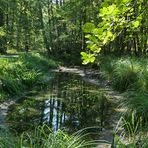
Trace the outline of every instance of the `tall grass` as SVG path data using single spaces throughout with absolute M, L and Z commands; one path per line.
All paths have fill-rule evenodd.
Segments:
M 51 67 L 55 67 L 58 65 L 53 61 L 43 56 L 38 53 L 30 53 L 26 54 L 22 54 L 17 58 L 6 58 L 0 59 L 0 82 L 1 82 L 0 86 L 0 90 L 1 94 L 7 94 L 7 96 L 11 95 L 15 95 L 19 94 L 26 89 L 30 89 L 36 85 L 41 84 L 42 84 L 42 78 L 46 73 Z M 4 95 L 1 97 L 2 98 Z
M 42 70 L 47 71 L 49 67 L 50 68 L 54 68 L 57 67 L 57 63 L 51 59 L 48 58 L 48 57 L 41 55 L 43 54 L 35 53 L 31 53 L 27 54 L 29 53 L 25 53 L 20 56 L 20 60 L 25 64 L 28 69 Z
M 125 91 L 125 90 L 133 88 L 137 80 L 137 74 L 140 70 L 140 68 L 141 68 L 137 62 L 129 59 L 121 59 L 117 61 L 116 60 L 114 67 L 113 73 L 112 74 L 113 78 L 112 82 L 113 80 L 113 87 L 118 90 L 121 91 Z
M 112 82 L 112 85 L 116 90 L 121 91 L 131 90 L 146 91 L 148 90 L 148 59 L 144 58 L 139 58 L 131 57 L 133 58 L 127 57 L 120 57 L 122 58 L 114 57 L 102 57 L 100 63 L 101 71 L 103 71 L 103 75 Z
M 111 80 L 112 79 L 112 75 L 114 67 L 115 61 L 114 63 L 114 58 L 110 56 L 105 56 L 107 57 L 100 57 L 100 59 L 98 59 L 98 64 L 100 65 L 100 69 L 102 73 L 102 77 L 106 79 Z
M 113 147 L 126 148 L 126 147 L 135 148 L 147 148 L 148 146 L 148 128 L 147 130 L 148 124 L 148 59 L 143 57 L 137 58 L 139 57 L 113 57 L 109 56 L 111 57 L 103 57 L 100 62 L 100 66 L 102 71 L 104 76 L 105 74 L 105 78 L 109 79 L 114 89 L 120 91 L 120 92 L 124 92 L 123 99 L 120 100 L 120 108 L 124 109 L 122 116 L 124 117 L 124 122 L 122 118 L 122 126 L 117 129 L 121 129 L 115 135 L 115 139 L 114 137 L 115 142 Z M 127 139 L 127 144 L 123 139 Z
M 30 133 L 25 132 L 19 136 L 18 135 L 15 139 L 10 133 L 10 132 L 5 129 L 5 131 L 0 129 L 0 143 L 1 148 L 5 148 L 9 147 L 14 148 L 52 148 L 92 148 L 97 146 L 98 142 L 94 141 L 90 141 L 85 139 L 85 138 L 87 134 L 84 134 L 82 131 L 84 130 L 81 130 L 71 135 L 69 135 L 64 132 L 60 130 L 55 133 L 46 125 L 44 125 L 36 128 L 34 132 L 30 132 Z M 2 132 L 4 132 L 7 134 L 2 135 L 1 131 Z M 7 139 L 11 138 L 10 139 L 10 140 Z
M 124 98 L 121 103 L 121 108 L 124 108 L 125 110 L 124 115 L 128 121 L 132 119 L 134 116 L 134 122 L 138 122 L 138 120 L 139 118 L 143 127 L 146 126 L 144 127 L 148 126 L 148 93 L 141 92 L 137 92 L 131 91 L 133 92 L 129 92 L 125 93 Z
M 148 144 L 148 133 L 142 129 L 143 128 L 139 125 L 141 125 L 140 121 L 141 123 L 140 118 L 135 124 L 134 120 L 135 122 L 134 118 L 135 118 L 134 116 L 131 118 L 132 122 L 127 121 L 125 118 L 121 117 L 116 127 L 114 135 L 114 139 L 112 145 L 113 148 L 128 148 L 126 147 L 131 148 L 147 148 Z

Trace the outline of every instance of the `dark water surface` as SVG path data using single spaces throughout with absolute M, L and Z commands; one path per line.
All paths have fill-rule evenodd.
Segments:
M 9 108 L 8 114 L 6 119 L 9 127 L 14 130 L 18 132 L 29 131 L 36 126 L 44 124 L 48 124 L 53 130 L 53 131 L 57 131 L 59 129 L 63 129 L 71 133 L 86 127 L 90 127 L 95 126 L 100 127 L 100 130 L 110 126 L 110 120 L 112 112 L 112 108 L 111 104 L 105 96 L 102 89 L 87 82 L 83 80 L 78 76 L 66 73 L 53 73 L 47 89 L 43 91 L 33 93 L 11 105 Z

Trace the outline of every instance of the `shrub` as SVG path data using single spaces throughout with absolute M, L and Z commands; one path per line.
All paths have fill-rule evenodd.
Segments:
M 146 92 L 148 89 L 148 66 L 142 69 L 141 70 L 138 74 L 138 78 L 136 86 L 137 90 L 140 91 Z
M 148 140 L 147 138 L 148 134 L 147 131 L 143 130 L 141 126 L 140 125 L 141 123 L 140 118 L 135 124 L 134 120 L 135 116 L 131 117 L 131 121 L 133 122 L 130 122 L 124 118 L 122 116 L 120 119 L 118 122 L 118 123 L 114 132 L 114 139 L 112 145 L 112 147 L 117 148 L 128 148 L 126 147 L 133 148 L 147 148 L 148 144 Z
M 115 62 L 114 62 L 113 58 L 114 59 L 113 57 L 109 56 L 105 57 L 103 57 L 101 58 L 99 64 L 100 62 L 100 67 L 102 74 L 103 77 L 110 80 L 111 78 L 112 80 L 112 75 L 114 67 Z

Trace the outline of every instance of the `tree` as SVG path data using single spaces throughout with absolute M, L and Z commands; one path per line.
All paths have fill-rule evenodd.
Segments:
M 4 12 L 2 8 L 0 8 L 0 53 L 5 53 L 5 49 L 6 51 L 5 47 L 6 41 L 4 29 Z
M 132 0 L 114 0 L 111 5 L 108 1 L 103 2 L 100 8 L 99 16 L 100 22 L 96 25 L 93 23 L 86 23 L 84 26 L 83 30 L 88 34 L 85 36 L 88 41 L 87 42 L 87 48 L 90 49 L 87 53 L 83 52 L 81 54 L 84 61 L 83 63 L 86 64 L 95 60 L 95 56 L 97 56 L 97 54 L 101 52 L 106 53 L 114 52 L 118 54 L 128 53 L 138 55 L 147 53 L 146 52 L 146 48 L 147 41 L 144 39 L 148 36 L 145 32 L 147 29 L 147 22 L 145 16 L 147 16 L 146 5 L 146 1 L 144 0 L 130 1 Z

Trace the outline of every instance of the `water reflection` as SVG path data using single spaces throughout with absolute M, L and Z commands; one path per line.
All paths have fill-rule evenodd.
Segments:
M 95 126 L 99 126 L 102 128 L 108 126 L 108 122 L 110 117 L 111 107 L 110 103 L 107 100 L 103 92 L 101 92 L 99 88 L 88 83 L 84 81 L 79 77 L 71 74 L 65 73 L 60 74 L 55 74 L 55 77 L 51 81 L 48 87 L 48 93 L 43 97 L 39 97 L 34 96 L 34 99 L 27 98 L 17 104 L 10 107 L 8 116 L 7 120 L 10 124 L 10 126 L 14 128 L 18 131 L 30 130 L 33 125 L 42 124 L 48 124 L 55 132 L 60 128 L 67 130 L 70 133 L 86 127 Z M 44 95 L 44 93 L 41 94 Z

